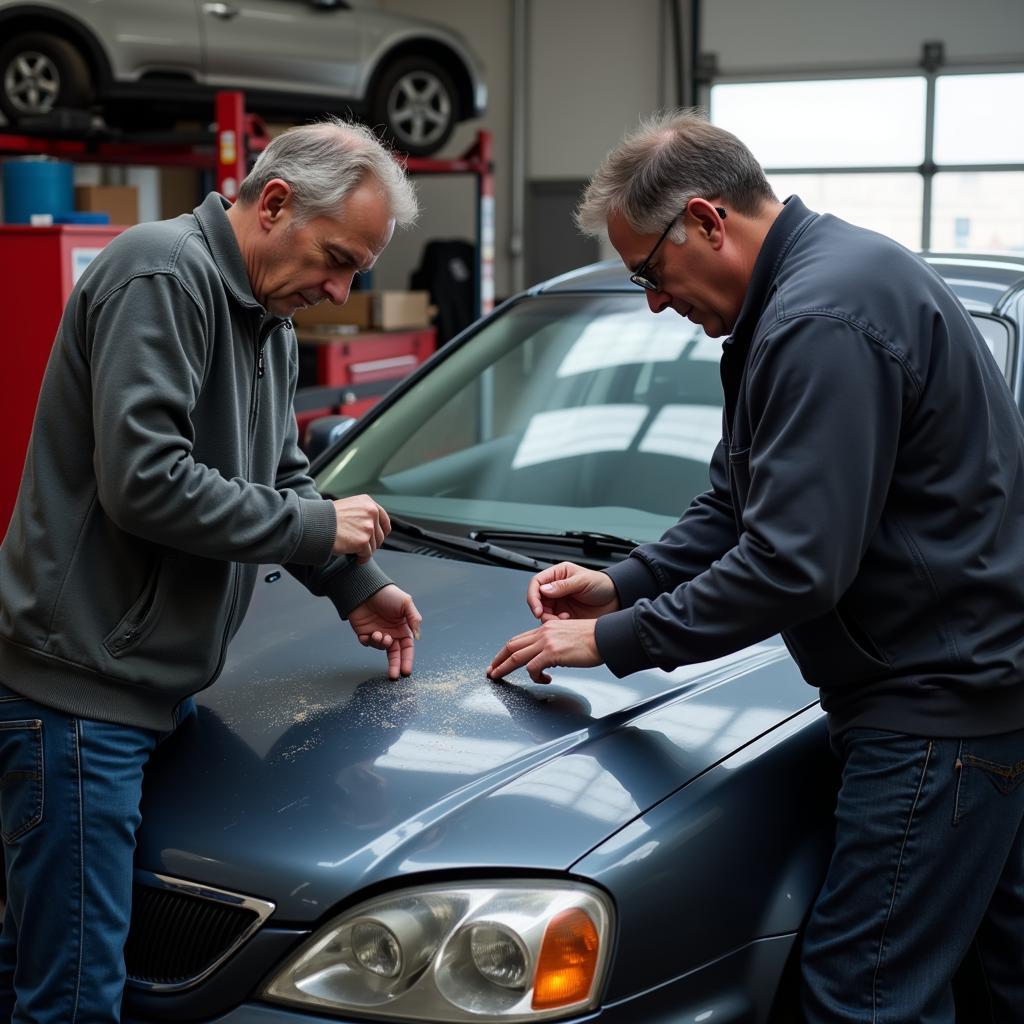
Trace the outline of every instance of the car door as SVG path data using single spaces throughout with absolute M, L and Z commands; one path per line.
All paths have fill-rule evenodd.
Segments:
M 359 76 L 362 45 L 361 14 L 344 3 L 330 4 L 315 0 L 194 0 L 198 9 L 203 39 L 204 82 L 216 87 L 344 97 L 353 96 Z
M 172 72 L 196 79 L 201 72 L 200 26 L 196 10 L 192 5 L 154 0 L 102 0 L 94 3 L 81 5 L 80 15 L 101 39 L 115 79 L 121 81 L 132 81 L 148 73 Z

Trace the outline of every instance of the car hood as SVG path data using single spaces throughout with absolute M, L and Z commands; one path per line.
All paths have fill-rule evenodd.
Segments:
M 147 774 L 137 867 L 270 900 L 280 922 L 312 921 L 358 890 L 387 878 L 436 870 L 563 870 L 674 789 L 815 701 L 777 639 L 710 663 L 666 673 L 655 669 L 618 680 L 604 668 L 555 670 L 551 686 L 535 685 L 522 670 L 503 683 L 487 680 L 484 669 L 507 638 L 534 625 L 525 603 L 525 572 L 384 550 L 376 561 L 414 597 L 425 619 L 412 678 L 387 680 L 382 652 L 361 647 L 328 601 L 313 598 L 289 576 L 264 566 L 253 602 L 219 682 L 196 698 L 197 711 L 159 749 Z

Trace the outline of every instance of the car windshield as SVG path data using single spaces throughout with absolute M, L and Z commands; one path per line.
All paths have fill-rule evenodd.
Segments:
M 320 490 L 334 494 L 369 493 L 393 514 L 461 535 L 475 529 L 535 531 L 600 531 L 639 541 L 656 539 L 709 484 L 708 465 L 721 433 L 720 343 L 681 318 L 652 316 L 641 296 L 626 294 L 542 296 L 517 302 L 454 351 L 356 437 L 317 477 Z

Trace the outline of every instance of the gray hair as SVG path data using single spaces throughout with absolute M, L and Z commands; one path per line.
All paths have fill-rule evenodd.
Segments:
M 413 224 L 418 216 L 418 204 L 414 187 L 397 161 L 372 130 L 361 124 L 333 117 L 316 123 L 290 128 L 270 141 L 239 188 L 238 201 L 245 206 L 257 202 L 265 186 L 276 177 L 291 186 L 297 224 L 301 225 L 318 216 L 335 214 L 343 201 L 369 176 L 376 181 L 387 198 L 397 228 Z
M 766 201 L 777 200 L 763 170 L 747 147 L 734 135 L 709 123 L 700 111 L 693 109 L 664 112 L 645 119 L 605 157 L 583 194 L 574 216 L 581 232 L 594 236 L 604 233 L 609 216 L 620 213 L 630 228 L 640 234 L 659 234 L 692 198 L 720 198 L 741 214 L 755 215 Z M 668 237 L 678 244 L 686 239 L 682 223 L 676 223 Z

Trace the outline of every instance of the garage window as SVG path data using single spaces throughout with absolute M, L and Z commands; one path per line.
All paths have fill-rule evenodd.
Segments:
M 886 77 L 719 83 L 711 87 L 710 120 L 743 138 L 759 159 L 780 199 L 797 192 L 811 206 L 889 235 L 910 248 L 1024 251 L 1024 137 L 1019 114 L 1024 108 L 1024 72 L 993 74 L 919 74 Z

